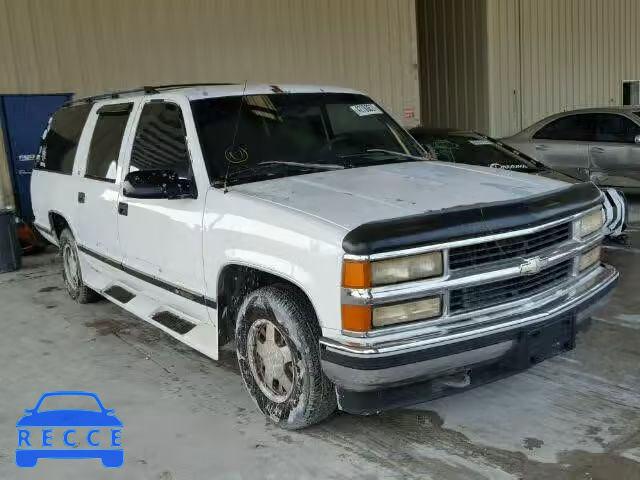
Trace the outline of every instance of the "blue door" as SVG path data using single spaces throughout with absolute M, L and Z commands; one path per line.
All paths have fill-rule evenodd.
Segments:
M 0 95 L 0 123 L 3 127 L 5 142 L 5 146 L 9 160 L 14 192 L 18 214 L 23 220 L 29 222 L 33 220 L 30 192 L 30 182 L 35 156 L 38 150 L 42 134 L 50 117 L 63 103 L 71 98 L 71 94 L 56 94 L 54 95 Z

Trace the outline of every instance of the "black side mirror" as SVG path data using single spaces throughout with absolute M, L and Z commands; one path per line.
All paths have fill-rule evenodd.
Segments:
M 181 179 L 174 170 L 146 170 L 131 172 L 125 176 L 123 187 L 123 195 L 132 198 L 154 198 L 158 199 L 163 198 L 168 199 L 197 198 L 197 190 L 194 182 L 187 179 Z

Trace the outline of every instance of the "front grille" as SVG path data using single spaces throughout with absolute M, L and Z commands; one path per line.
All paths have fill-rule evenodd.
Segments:
M 568 260 L 543 270 L 535 275 L 517 277 L 464 288 L 455 289 L 450 292 L 450 313 L 458 313 L 485 308 L 513 301 L 534 295 L 562 282 L 569 274 L 572 264 L 572 260 Z
M 449 251 L 449 265 L 451 270 L 456 269 L 475 266 L 515 257 L 524 257 L 529 256 L 544 249 L 563 242 L 569 239 L 571 234 L 571 223 L 564 223 L 535 233 L 497 240 L 484 242 L 461 247 L 453 248 Z

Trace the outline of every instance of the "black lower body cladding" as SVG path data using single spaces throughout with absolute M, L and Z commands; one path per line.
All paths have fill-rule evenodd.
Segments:
M 346 254 L 361 255 L 368 255 L 396 250 L 404 249 L 504 232 L 518 228 L 540 225 L 575 214 L 602 203 L 602 193 L 593 183 L 581 183 L 547 193 L 522 199 L 458 207 L 416 215 L 367 223 L 350 231 L 343 240 L 343 248 Z

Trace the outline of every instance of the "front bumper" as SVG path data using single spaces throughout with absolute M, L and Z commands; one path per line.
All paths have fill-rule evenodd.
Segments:
M 469 387 L 522 370 L 545 359 L 574 347 L 576 331 L 584 320 L 590 316 L 594 309 L 606 302 L 618 279 L 618 273 L 613 267 L 603 264 L 567 291 L 541 306 L 532 305 L 529 309 L 482 323 L 471 329 L 458 331 L 453 327 L 447 334 L 422 338 L 410 338 L 402 342 L 367 346 L 340 343 L 327 339 L 321 339 L 321 356 L 323 370 L 336 386 L 340 408 L 348 412 L 365 414 L 419 402 L 447 394 L 452 389 L 439 379 L 471 370 Z

